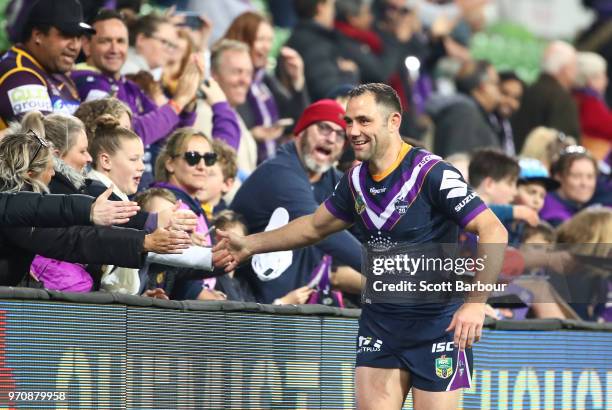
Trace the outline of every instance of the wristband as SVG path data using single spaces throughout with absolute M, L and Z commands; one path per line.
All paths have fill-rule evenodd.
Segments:
M 170 99 L 167 104 L 175 111 L 177 115 L 181 113 L 182 110 L 180 106 L 172 99 Z

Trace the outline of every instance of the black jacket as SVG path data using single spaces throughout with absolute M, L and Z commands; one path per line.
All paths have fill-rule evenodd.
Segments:
M 57 227 L 75 225 L 90 225 L 90 213 L 94 198 L 82 195 L 46 195 L 30 192 L 8 193 L 1 192 L 0 197 L 0 227 L 21 226 Z
M 563 88 L 555 78 L 547 74 L 541 74 L 537 81 L 525 90 L 519 109 L 512 118 L 516 150 L 520 151 L 528 134 L 536 127 L 541 126 L 552 128 L 574 137 L 578 140 L 580 139 L 580 127 L 578 109 L 570 92 Z
M 116 226 L 127 228 L 131 228 L 140 230 L 144 230 L 147 220 L 149 216 L 149 213 L 141 210 L 137 212 L 137 214 L 130 218 L 130 219 L 126 224 L 118 225 Z M 107 190 L 107 187 L 101 182 L 96 180 L 88 179 L 84 188 L 85 193 L 95 198 L 99 196 Z M 117 201 L 123 201 L 120 197 L 113 193 L 112 193 L 108 200 Z M 155 227 L 151 230 L 154 230 L 157 225 L 155 222 Z
M 309 20 L 302 20 L 294 28 L 291 36 L 286 45 L 296 50 L 301 56 L 304 61 L 305 76 L 309 94 L 313 102 L 324 97 L 339 84 L 356 84 L 359 80 L 359 76 L 352 73 L 341 71 L 337 64 L 338 57 L 349 58 L 342 50 L 338 38 L 338 33 Z
M 47 257 L 69 262 L 103 264 L 111 264 L 134 268 L 140 268 L 144 261 L 143 247 L 145 232 L 129 229 L 106 227 L 75 226 L 67 228 L 0 228 L 0 282 L 1 286 L 13 286 L 17 284 L 27 275 L 34 256 L 38 254 Z
M 434 152 L 443 157 L 459 152 L 469 153 L 478 148 L 500 148 L 499 138 L 488 119 L 485 112 L 474 99 L 462 94 L 457 94 L 452 96 L 432 96 L 427 103 L 426 110 L 435 124 L 434 141 Z

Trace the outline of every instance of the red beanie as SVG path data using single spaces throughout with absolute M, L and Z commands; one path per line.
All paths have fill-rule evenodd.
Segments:
M 346 123 L 344 119 L 345 111 L 341 105 L 335 101 L 330 99 L 322 99 L 308 106 L 304 111 L 298 121 L 294 129 L 294 135 L 297 135 L 310 125 L 317 122 L 324 121 L 330 121 L 340 126 L 344 129 L 346 129 Z

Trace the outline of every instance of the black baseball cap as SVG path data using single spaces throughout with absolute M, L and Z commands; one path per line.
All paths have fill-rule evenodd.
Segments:
M 95 30 L 89 25 L 84 22 L 82 7 L 81 3 L 77 0 L 38 0 L 32 7 L 28 21 L 31 24 L 37 24 L 53 26 L 66 35 L 73 36 L 77 36 L 90 33 L 94 34 Z

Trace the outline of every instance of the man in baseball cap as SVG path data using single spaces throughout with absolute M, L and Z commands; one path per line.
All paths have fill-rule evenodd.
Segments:
M 345 110 L 334 100 L 320 100 L 307 107 L 294 128 L 295 139 L 279 148 L 276 156 L 262 163 L 246 180 L 235 195 L 230 207 L 245 218 L 249 233 L 261 232 L 268 226 L 276 208 L 283 208 L 288 212 L 289 221 L 314 212 L 321 203 L 332 194 L 342 175 L 333 167 L 346 147 Z M 291 264 L 281 271 L 273 264 L 266 265 L 260 260 L 238 269 L 237 276 L 243 275 L 250 283 L 259 302 L 271 303 L 293 291 L 295 295 L 309 295 L 309 290 L 305 287 L 317 274 L 317 266 L 322 261 L 325 254 L 331 255 L 335 264 L 347 264 L 342 269 L 342 281 L 337 285 L 342 289 L 360 289 L 361 277 L 356 270 L 360 265 L 360 244 L 350 233 L 345 231 L 336 234 L 316 245 L 294 250 Z M 273 278 L 257 273 L 274 272 Z M 305 298 L 297 297 L 294 303 L 304 303 Z
M 36 110 L 46 113 L 53 112 L 72 114 L 80 103 L 79 95 L 73 83 L 65 74 L 72 69 L 81 49 L 81 35 L 93 31 L 91 27 L 83 22 L 82 6 L 78 0 L 39 0 L 24 6 L 29 8 L 21 13 L 24 26 L 19 35 L 20 41 L 12 47 L 0 60 L 0 129 L 7 128 L 8 121 L 17 119 L 27 111 Z

